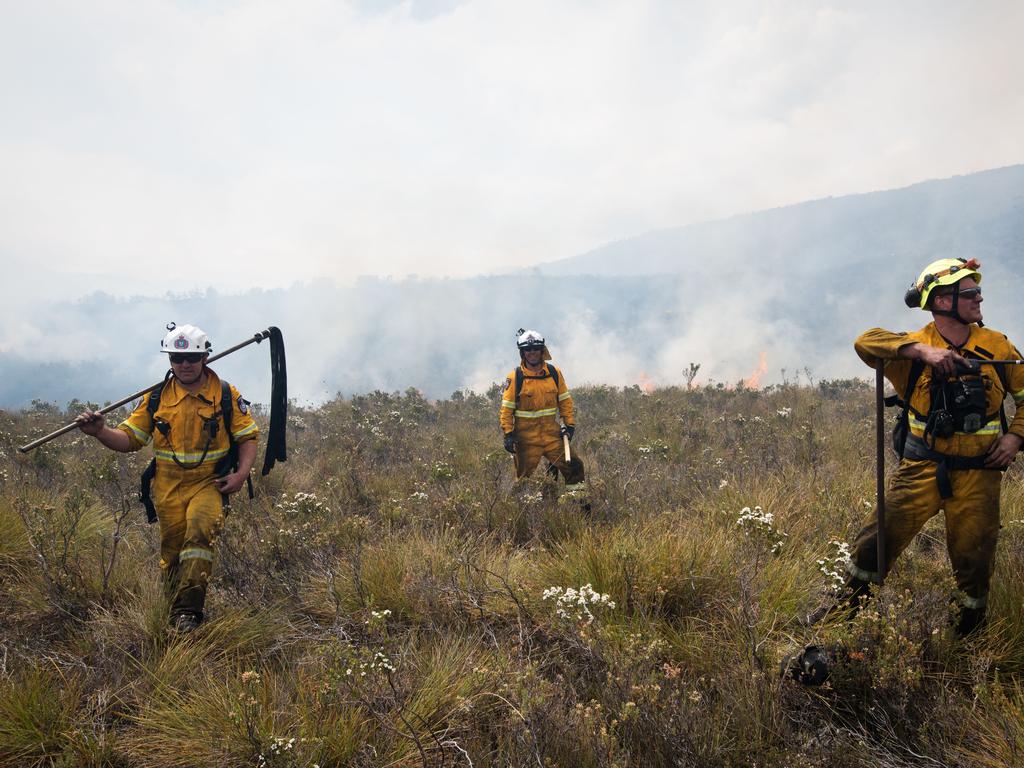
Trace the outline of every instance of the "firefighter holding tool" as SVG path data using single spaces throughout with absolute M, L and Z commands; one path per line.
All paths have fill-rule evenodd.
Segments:
M 170 627 L 178 633 L 196 629 L 203 619 L 206 594 L 213 563 L 215 541 L 224 521 L 226 499 L 245 485 L 257 453 L 257 427 L 249 412 L 249 404 L 234 388 L 205 365 L 212 347 L 205 332 L 193 325 L 171 325 L 161 344 L 161 352 L 168 355 L 170 369 L 163 383 L 147 393 L 132 414 L 114 429 L 106 424 L 100 412 L 85 412 L 76 419 L 79 429 L 117 452 L 137 451 L 152 441 L 155 457 L 143 478 L 143 503 L 160 522 L 160 565 L 170 606 Z
M 946 258 L 929 263 L 905 295 L 906 305 L 932 313 L 932 322 L 911 333 L 896 333 L 877 328 L 866 331 L 855 342 L 856 353 L 872 368 L 880 363 L 897 396 L 888 401 L 901 407 L 893 442 L 901 460 L 885 491 L 884 540 L 885 562 L 880 569 L 877 554 L 878 523 L 872 515 L 855 538 L 847 593 L 854 602 L 867 593 L 869 584 L 877 582 L 931 517 L 944 510 L 948 553 L 962 598 L 957 631 L 962 637 L 978 629 L 984 621 L 1000 523 L 1000 491 L 1002 475 L 1024 443 L 1024 375 L 1020 352 L 1003 334 L 983 326 L 980 264 L 974 259 Z M 1012 422 L 1007 421 L 1002 403 L 1008 394 L 1018 406 Z
M 536 468 L 542 456 L 564 476 L 567 491 L 581 491 L 585 489 L 583 462 L 568 448 L 575 431 L 575 418 L 573 402 L 560 369 L 548 362 L 551 358 L 543 336 L 536 331 L 520 329 L 517 333 L 517 345 L 520 356 L 520 365 L 506 378 L 498 420 L 504 435 L 504 448 L 514 456 L 517 478 L 528 477 Z

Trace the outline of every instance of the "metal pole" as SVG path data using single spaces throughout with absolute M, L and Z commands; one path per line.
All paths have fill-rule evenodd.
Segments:
M 78 421 L 74 421 L 57 430 L 17 449 L 22 453 L 26 453 L 78 427 Z M 206 364 L 211 363 L 253 343 L 258 343 L 270 336 L 270 330 L 262 330 L 249 339 L 208 358 Z M 128 396 L 99 410 L 100 414 L 105 414 L 118 408 L 125 404 L 143 396 L 162 384 L 163 380 Z
M 884 489 L 885 469 L 884 410 L 884 362 L 881 358 L 876 363 L 876 489 L 877 511 L 877 567 L 880 581 L 884 581 L 887 574 L 886 557 L 885 524 L 885 493 Z

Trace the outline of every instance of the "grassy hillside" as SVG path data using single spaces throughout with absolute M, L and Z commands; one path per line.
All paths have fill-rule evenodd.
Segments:
M 991 606 L 994 621 L 980 638 L 961 644 L 948 629 L 953 588 L 939 518 L 917 539 L 873 604 L 853 623 L 805 629 L 800 619 L 827 600 L 840 550 L 873 505 L 873 391 L 857 382 L 825 382 L 760 391 L 713 389 L 578 389 L 578 446 L 593 484 L 591 513 L 543 476 L 517 487 L 496 424 L 498 392 L 428 403 L 415 392 L 362 396 L 292 413 L 289 461 L 257 483 L 257 499 L 236 498 L 219 549 L 207 624 L 188 637 L 167 635 L 157 576 L 156 535 L 133 498 L 146 455 L 118 456 L 75 434 L 22 457 L 15 446 L 60 424 L 64 415 L 46 407 L 0 418 L 0 764 L 16 766 L 925 766 L 999 766 L 1024 764 L 1024 507 L 1019 469 L 1011 469 L 1004 487 L 1003 529 Z M 837 666 L 829 683 L 813 690 L 779 678 L 778 661 L 790 649 L 813 640 L 833 649 Z

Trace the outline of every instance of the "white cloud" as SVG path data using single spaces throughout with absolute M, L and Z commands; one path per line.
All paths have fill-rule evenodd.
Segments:
M 0 90 L 6 113 L 0 128 L 0 258 L 28 270 L 75 271 L 140 292 L 215 284 L 225 290 L 363 273 L 474 274 L 561 258 L 642 231 L 832 194 L 877 189 L 1020 161 L 1024 101 L 1014 79 L 1024 57 L 1015 35 L 1024 14 L 1019 4 L 755 2 L 449 2 L 190 2 L 8 3 L 0 36 Z

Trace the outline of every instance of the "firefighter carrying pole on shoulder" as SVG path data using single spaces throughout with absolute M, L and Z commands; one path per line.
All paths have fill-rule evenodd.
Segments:
M 517 479 L 532 475 L 543 456 L 564 477 L 567 491 L 585 491 L 584 465 L 574 450 L 570 458 L 564 439 L 572 440 L 575 432 L 575 417 L 573 401 L 560 369 L 548 362 L 551 358 L 544 337 L 536 331 L 520 329 L 517 333 L 517 346 L 520 356 L 520 365 L 506 378 L 498 420 L 504 435 L 504 448 L 514 456 Z
M 132 452 L 153 442 L 155 457 L 143 476 L 141 497 L 151 522 L 160 522 L 160 566 L 169 603 L 169 625 L 174 632 L 191 632 L 203 621 L 206 595 L 213 564 L 215 541 L 225 521 L 225 508 L 229 497 L 247 484 L 252 495 L 249 473 L 256 458 L 258 429 L 250 413 L 249 404 L 234 387 L 206 366 L 212 346 L 205 331 L 195 326 L 170 324 L 161 344 L 161 352 L 167 354 L 170 368 L 163 382 L 150 389 L 127 419 L 114 428 L 107 425 L 102 411 L 86 411 L 76 418 L 78 428 L 115 452 Z M 287 401 L 283 341 L 279 330 L 272 327 L 249 341 L 270 338 L 274 388 L 272 396 L 270 434 L 262 474 L 267 474 L 275 461 L 285 461 L 284 429 Z

